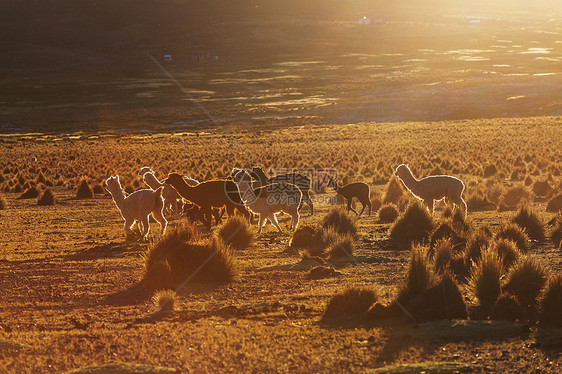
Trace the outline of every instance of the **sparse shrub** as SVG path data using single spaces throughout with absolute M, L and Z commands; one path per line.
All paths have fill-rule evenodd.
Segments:
M 186 223 L 182 223 L 168 230 L 164 236 L 154 245 L 150 249 L 146 257 L 144 278 L 152 278 L 155 264 L 161 261 L 165 261 L 169 264 L 174 285 L 179 285 L 187 281 L 220 283 L 229 282 L 234 279 L 235 273 L 233 258 L 231 251 L 221 240 L 203 240 L 197 235 L 193 226 Z
M 471 227 L 464 212 L 459 208 L 455 206 L 451 220 L 452 225 L 454 229 L 458 232 L 467 232 L 471 230 Z
M 76 192 L 76 197 L 79 199 L 84 199 L 91 198 L 95 195 L 91 189 L 88 184 L 86 180 L 82 180 L 79 185 Z
M 544 223 L 540 219 L 536 213 L 527 207 L 524 206 L 520 208 L 517 214 L 511 221 L 523 228 L 529 237 L 534 240 L 541 241 L 545 240 L 545 230 Z
M 237 249 L 244 249 L 250 246 L 253 242 L 255 238 L 254 232 L 251 228 L 247 220 L 240 216 L 230 216 L 226 222 L 219 227 L 217 232 L 219 237 L 222 239 L 225 244 L 230 245 Z
M 348 234 L 343 235 L 338 235 L 335 241 L 329 244 L 326 250 L 329 256 L 329 260 L 336 260 L 340 258 L 348 259 L 348 258 L 352 257 L 355 250 L 355 240 L 353 236 Z
M 513 294 L 503 292 L 498 298 L 490 314 L 491 319 L 496 320 L 500 320 L 515 321 L 521 318 L 523 314 L 523 310 L 517 298 Z
M 547 285 L 540 296 L 539 303 L 539 310 L 541 323 L 558 327 L 562 327 L 562 275 L 559 274 L 550 278 Z
M 532 189 L 533 193 L 538 197 L 542 197 L 543 198 L 550 194 L 552 192 L 552 188 L 546 179 L 545 181 L 537 181 L 533 184 Z
M 381 206 L 378 212 L 378 215 L 381 222 L 392 222 L 396 219 L 398 215 L 398 211 L 397 207 L 393 204 L 389 203 L 382 206 Z
M 341 209 L 331 209 L 328 213 L 324 218 L 322 222 L 322 229 L 333 229 L 336 233 L 341 234 L 348 234 L 354 237 L 358 237 L 358 229 L 356 224 L 352 217 L 343 210 Z
M 549 212 L 554 213 L 561 212 L 562 210 L 562 194 L 558 194 L 549 200 L 547 204 L 546 211 Z
M 157 290 L 172 289 L 175 287 L 171 268 L 167 260 L 159 260 L 150 265 L 150 271 L 146 271 L 144 276 L 142 280 L 142 284 L 145 289 L 150 290 Z
M 547 274 L 546 269 L 535 260 L 528 258 L 524 258 L 517 263 L 509 272 L 507 276 L 507 281 L 503 289 L 516 296 L 522 306 L 532 305 L 535 303 L 536 299 L 547 280 Z
M 410 260 L 405 282 L 399 292 L 398 299 L 402 304 L 407 305 L 409 300 L 420 295 L 436 283 L 436 276 L 429 258 L 427 248 L 417 245 L 412 248 Z
M 436 284 L 426 290 L 423 294 L 423 303 L 417 306 L 414 301 L 410 305 L 412 311 L 415 316 L 424 320 L 461 319 L 466 319 L 468 316 L 467 306 L 458 284 L 453 274 L 449 271 L 445 271 L 439 278 Z
M 356 318 L 367 312 L 370 306 L 378 300 L 379 296 L 379 292 L 378 289 L 354 286 L 346 289 L 343 293 L 339 293 L 333 296 L 329 301 L 323 316 L 323 320 L 332 319 L 343 319 Z
M 434 248 L 435 253 L 434 257 L 435 267 L 438 272 L 442 272 L 449 267 L 452 258 L 453 246 L 450 238 L 443 238 L 436 241 Z
M 171 290 L 158 290 L 152 297 L 152 301 L 157 308 L 157 312 L 170 312 L 175 310 L 177 299 L 177 295 L 175 291 Z
M 495 239 L 490 242 L 490 248 L 498 253 L 502 260 L 505 269 L 508 269 L 516 263 L 520 256 L 520 252 L 516 244 L 512 240 L 499 238 L 501 239 Z
M 30 187 L 21 195 L 16 199 L 27 199 L 36 198 L 39 196 L 39 192 L 37 188 L 35 187 Z
M 47 188 L 39 199 L 38 201 L 38 205 L 43 206 L 53 205 L 56 203 L 56 199 L 50 188 Z
M 439 240 L 444 239 L 449 239 L 451 246 L 452 250 L 457 251 L 463 251 L 466 244 L 467 239 L 463 236 L 459 235 L 452 225 L 447 222 L 443 222 L 432 232 L 430 242 L 430 253 L 433 253 L 435 245 Z
M 7 209 L 8 205 L 7 201 L 2 193 L 1 195 L 0 193 L 0 210 L 2 210 Z
M 500 257 L 495 251 L 487 249 L 488 250 L 483 251 L 480 259 L 476 265 L 472 267 L 468 283 L 468 290 L 478 299 L 481 306 L 487 309 L 491 308 L 495 303 L 500 293 L 500 280 L 504 272 L 503 264 Z
M 309 249 L 314 247 L 318 244 L 316 239 L 317 229 L 314 227 L 307 225 L 303 225 L 305 226 L 300 226 L 295 230 L 289 243 L 289 247 L 294 248 L 307 248 Z
M 397 204 L 404 192 L 403 191 L 402 183 L 398 179 L 394 174 L 390 179 L 387 185 L 383 200 L 383 204 L 387 204 L 392 203 Z
M 529 238 L 523 229 L 519 225 L 512 223 L 502 224 L 499 229 L 494 238 L 503 239 L 507 239 L 511 240 L 516 243 L 517 246 L 522 253 L 526 253 L 529 248 L 528 241 L 529 243 Z
M 410 204 L 406 210 L 395 220 L 390 229 L 390 236 L 393 240 L 400 241 L 405 241 L 409 243 L 416 242 L 420 242 L 427 239 L 430 233 L 433 229 L 433 220 L 428 210 L 419 202 L 415 202 Z

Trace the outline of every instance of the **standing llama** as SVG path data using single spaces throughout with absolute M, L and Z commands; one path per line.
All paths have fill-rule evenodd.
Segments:
M 159 181 L 155 175 L 154 171 L 149 167 L 144 167 L 140 170 L 139 175 L 143 176 L 143 181 L 153 190 L 157 190 L 158 188 L 163 187 L 162 194 L 164 201 L 164 212 L 171 215 L 177 216 L 180 212 L 183 200 L 176 190 L 171 186 L 166 184 Z
M 167 221 L 163 215 L 163 200 L 161 195 L 163 188 L 161 187 L 155 191 L 148 189 L 144 189 L 136 191 L 129 195 L 125 196 L 119 180 L 119 176 L 109 177 L 106 181 L 106 189 L 111 195 L 125 222 L 123 227 L 128 235 L 135 235 L 135 233 L 131 228 L 136 221 L 140 230 L 140 240 L 145 239 L 149 231 L 149 215 L 151 214 L 159 223 L 164 234 L 167 226 Z
M 434 200 L 440 200 L 445 198 L 461 208 L 465 215 L 467 214 L 467 207 L 466 203 L 462 197 L 465 187 L 464 183 L 458 178 L 446 175 L 430 176 L 420 179 L 416 179 L 409 168 L 407 164 L 401 164 L 396 169 L 395 174 L 412 194 L 423 201 L 433 215 L 434 208 Z
M 269 184 L 258 188 L 252 188 L 252 180 L 249 173 L 244 169 L 234 168 L 231 174 L 236 184 L 241 198 L 247 208 L 253 212 L 259 214 L 258 233 L 260 233 L 262 228 L 268 219 L 281 233 L 282 230 L 279 225 L 276 216 L 280 211 L 288 214 L 292 217 L 290 227 L 293 231 L 298 227 L 299 219 L 299 209 L 302 205 L 303 198 L 303 194 L 297 186 L 289 183 L 282 182 Z
M 370 199 L 370 190 L 369 186 L 365 183 L 361 182 L 356 182 L 348 184 L 344 186 L 340 187 L 337 180 L 329 176 L 329 181 L 328 186 L 332 187 L 336 192 L 338 194 L 345 198 L 347 202 L 347 211 L 353 211 L 358 217 L 362 214 L 365 209 L 365 207 L 369 207 L 368 213 L 370 217 L 371 214 L 371 209 L 372 205 Z M 355 211 L 352 206 L 353 198 L 357 198 L 362 205 L 362 208 L 360 212 Z

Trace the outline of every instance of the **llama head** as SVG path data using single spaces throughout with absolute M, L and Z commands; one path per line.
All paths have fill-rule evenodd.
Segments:
M 162 181 L 165 183 L 173 186 L 176 185 L 186 184 L 183 178 L 180 174 L 176 173 L 170 173 L 166 179 Z
M 120 191 L 121 187 L 118 175 L 114 176 L 111 176 L 105 180 L 105 187 L 108 192 L 113 195 L 116 191 Z
M 232 169 L 231 175 L 234 182 L 238 184 L 242 182 L 246 182 L 250 183 L 251 182 L 251 178 L 249 173 L 248 173 L 246 169 L 234 168 Z
M 411 172 L 407 164 L 400 164 L 396 169 L 394 174 L 398 177 L 402 179 L 403 179 L 404 176 L 411 175 Z
M 154 174 L 153 170 L 149 167 L 146 166 L 142 168 L 141 169 L 138 174 L 138 175 L 142 176 L 147 173 L 152 173 Z

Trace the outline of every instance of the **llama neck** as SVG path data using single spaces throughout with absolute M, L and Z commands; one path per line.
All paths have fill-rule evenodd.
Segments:
M 117 188 L 111 193 L 114 201 L 120 209 L 123 204 L 125 197 L 121 188 L 117 189 Z
M 242 181 L 236 184 L 242 201 L 246 204 L 251 201 L 255 200 L 255 194 L 253 190 L 250 185 L 250 183 L 245 181 Z
M 405 186 L 415 194 L 417 195 L 419 184 L 419 180 L 417 179 L 410 172 L 402 176 L 402 180 Z

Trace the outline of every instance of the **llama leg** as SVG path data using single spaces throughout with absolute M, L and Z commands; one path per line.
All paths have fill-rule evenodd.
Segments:
M 299 222 L 300 215 L 299 214 L 298 210 L 292 214 L 292 218 L 291 225 L 290 229 L 294 231 L 295 230 L 297 229 Z
M 141 240 L 145 239 L 149 231 L 149 221 L 148 216 L 142 218 L 140 224 L 142 224 L 141 234 L 141 238 L 139 239 Z
M 205 227 L 210 230 L 211 228 L 212 221 L 211 208 L 210 206 L 205 206 L 207 207 L 201 208 L 202 216 L 204 223 Z
M 124 225 L 125 232 L 129 235 L 135 235 L 135 233 L 131 228 L 135 221 L 133 220 L 125 220 Z
M 272 214 L 269 218 L 270 222 L 280 231 L 278 232 L 282 232 L 282 230 L 278 223 L 277 218 L 275 214 Z
M 162 210 L 155 209 L 152 213 L 157 222 L 160 224 L 162 233 L 163 235 L 166 231 L 167 225 L 167 221 L 163 214 Z
M 463 196 L 457 196 L 453 201 L 453 203 L 459 207 L 463 212 L 466 218 L 467 212 L 467 207 L 466 203 L 462 197 Z
M 370 199 L 367 203 L 368 209 L 369 207 L 368 213 L 370 217 L 371 215 L 372 205 L 370 201 Z
M 264 224 L 265 224 L 265 219 L 263 215 L 261 214 L 259 214 L 258 231 L 258 233 L 260 233 Z
M 362 206 L 362 208 L 359 214 L 360 217 L 361 215 L 364 211 L 366 206 L 367 206 L 367 204 L 363 202 L 361 202 Z
M 347 209 L 349 213 L 350 209 L 352 211 L 357 215 L 359 214 L 353 209 L 351 205 L 352 205 L 353 197 L 349 199 L 348 200 Z

